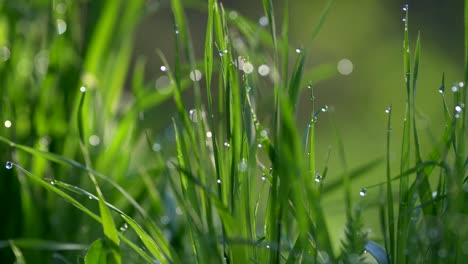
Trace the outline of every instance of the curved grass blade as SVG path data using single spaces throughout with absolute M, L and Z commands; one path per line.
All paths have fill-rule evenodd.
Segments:
M 15 256 L 16 260 L 15 263 L 20 264 L 26 264 L 26 262 L 23 254 L 20 248 L 16 246 L 15 242 L 11 240 L 9 241 L 9 245 L 12 251 Z
M 34 182 L 38 184 L 47 190 L 54 193 L 62 198 L 81 211 L 89 216 L 97 222 L 102 224 L 102 220 L 101 217 L 91 211 L 82 204 L 72 197 L 66 193 L 54 186 L 54 185 L 47 182 L 40 178 L 35 176 L 27 170 L 16 164 L 10 163 L 13 165 L 23 173 L 30 179 Z M 139 247 L 129 240 L 122 234 L 118 232 L 118 235 L 121 240 L 128 245 L 144 259 L 149 263 L 153 263 L 155 261 L 148 254 L 139 248 Z
M 108 263 L 107 258 L 106 250 L 105 248 L 104 241 L 101 239 L 97 239 L 99 240 L 94 241 L 91 245 L 87 250 L 87 252 L 85 256 L 85 264 L 104 264 Z
M 374 257 L 378 264 L 387 264 L 391 263 L 388 261 L 389 258 L 385 250 L 378 244 L 374 242 L 369 240 L 366 244 L 365 246 L 365 250 Z

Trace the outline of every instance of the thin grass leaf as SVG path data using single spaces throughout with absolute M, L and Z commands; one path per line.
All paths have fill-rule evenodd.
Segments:
M 289 84 L 289 97 L 290 103 L 295 109 L 298 96 L 301 89 L 301 83 L 303 72 L 304 66 L 305 56 L 303 51 L 300 51 L 297 56 L 296 63 L 294 68 L 292 72 L 292 75 L 291 80 Z
M 107 252 L 106 248 L 104 244 L 105 242 L 101 239 L 97 239 L 99 240 L 94 241 L 87 250 L 84 260 L 86 264 L 104 264 L 108 263 L 107 258 Z
M 29 238 L 15 238 L 17 239 L 4 240 L 0 240 L 0 249 L 10 247 L 10 243 L 13 242 L 15 246 L 19 248 L 39 250 L 52 251 L 81 251 L 87 248 L 89 245 L 81 244 L 69 243 L 52 241 L 39 239 Z
M 25 169 L 18 165 L 10 162 L 11 166 L 13 166 L 18 169 L 28 177 L 29 179 L 38 184 L 47 190 L 54 193 L 62 198 L 81 211 L 86 214 L 99 223 L 102 224 L 101 217 L 95 214 L 75 199 L 69 195 L 48 182 L 45 181 L 36 176 L 35 176 Z M 120 239 L 123 241 L 138 253 L 142 258 L 151 263 L 155 261 L 150 257 L 148 255 L 132 242 L 124 237 L 122 233 L 118 233 Z
M 26 262 L 23 254 L 20 248 L 18 247 L 17 246 L 14 241 L 10 240 L 9 243 L 9 245 L 12 251 L 15 256 L 16 260 L 15 263 L 22 264 L 26 264 Z
M 312 33 L 308 47 L 309 46 L 311 46 L 310 43 L 312 43 L 315 39 L 320 31 L 326 19 L 333 4 L 334 0 L 328 0 L 325 7 L 322 12 L 312 32 Z
M 387 184 L 386 189 L 387 195 L 386 199 L 387 203 L 387 211 L 388 235 L 388 241 L 386 241 L 386 245 L 388 245 L 387 249 L 389 253 L 388 256 L 388 263 L 392 263 L 392 260 L 395 259 L 395 247 L 396 243 L 395 236 L 394 211 L 393 204 L 394 206 L 393 192 L 391 182 L 391 170 L 390 159 L 391 161 L 390 152 L 390 148 L 391 136 L 392 130 L 391 125 L 392 105 L 388 109 L 387 135 L 386 161 L 386 174 Z M 383 232 L 387 232 L 386 230 Z

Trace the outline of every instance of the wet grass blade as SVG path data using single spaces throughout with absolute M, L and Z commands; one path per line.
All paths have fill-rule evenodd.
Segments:
M 409 23 L 408 18 L 408 12 L 406 11 L 404 23 L 404 37 L 403 50 L 404 72 L 407 96 L 406 111 L 404 121 L 403 136 L 401 152 L 400 169 L 400 174 L 403 174 L 404 171 L 408 170 L 410 162 L 410 146 L 411 118 L 412 115 L 411 110 L 411 84 L 410 79 L 411 75 L 410 70 L 411 65 L 410 62 L 409 37 L 408 27 Z M 405 215 L 398 218 L 397 233 L 397 249 L 395 263 L 406 263 L 407 240 L 409 229 L 409 216 Z M 411 206 L 411 201 L 412 197 L 409 197 L 409 181 L 407 177 L 402 177 L 400 180 L 400 195 L 399 199 L 400 203 L 398 211 L 400 215 L 404 214 Z
M 386 160 L 386 172 L 387 186 L 386 190 L 387 198 L 386 196 L 387 208 L 387 214 L 388 234 L 388 241 L 386 241 L 386 245 L 388 245 L 387 249 L 388 253 L 388 263 L 393 263 L 392 259 L 395 259 L 395 247 L 396 243 L 395 236 L 395 225 L 394 218 L 395 220 L 394 211 L 394 202 L 392 186 L 391 175 L 391 165 L 390 163 L 391 159 L 390 155 L 391 155 L 390 147 L 392 130 L 391 125 L 392 108 L 391 105 L 388 109 L 387 135 Z M 385 229 L 384 232 L 387 232 Z

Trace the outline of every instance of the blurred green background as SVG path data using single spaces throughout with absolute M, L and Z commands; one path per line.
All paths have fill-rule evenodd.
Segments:
M 401 131 L 404 112 L 405 94 L 402 47 L 403 39 L 403 4 L 409 4 L 410 36 L 413 45 L 419 30 L 422 42 L 422 53 L 417 102 L 423 152 L 425 143 L 432 142 L 442 134 L 444 128 L 441 97 L 438 91 L 443 71 L 448 85 L 460 82 L 463 77 L 463 1 L 375 1 L 371 0 L 351 1 L 336 0 L 333 5 L 322 29 L 315 40 L 311 42 L 312 30 L 328 1 L 294 0 L 290 2 L 290 44 L 307 52 L 307 69 L 313 69 L 322 65 L 337 65 L 340 60 L 347 59 L 353 63 L 353 72 L 348 75 L 335 74 L 331 79 L 314 84 L 314 93 L 318 106 L 327 105 L 331 111 L 320 115 L 317 134 L 317 164 L 320 169 L 324 167 L 328 151 L 331 150 L 329 179 L 336 178 L 347 169 L 352 169 L 373 159 L 384 156 L 385 149 L 386 123 L 385 109 L 392 104 L 393 116 L 392 157 L 394 161 L 393 175 L 398 171 Z M 100 1 L 51 1 L 26 1 L 0 0 L 0 70 L 6 67 L 6 63 L 15 63 L 17 75 L 1 75 L 0 90 L 10 90 L 10 97 L 14 97 L 15 87 L 6 87 L 12 83 L 29 88 L 30 95 L 41 94 L 39 87 L 48 87 L 46 81 L 30 82 L 27 77 L 32 74 L 41 76 L 46 69 L 60 72 L 60 97 L 49 97 L 48 106 L 71 104 L 73 95 L 79 87 L 83 57 L 103 5 Z M 126 74 L 126 91 L 123 95 L 123 101 L 131 100 L 130 89 L 134 67 L 138 58 L 145 58 L 147 65 L 144 78 L 151 88 L 157 90 L 166 74 L 159 69 L 162 63 L 155 50 L 161 50 L 171 63 L 174 51 L 174 28 L 169 1 L 148 0 L 137 22 L 133 39 L 131 65 Z M 146 111 L 138 127 L 140 133 L 148 128 L 154 129 L 155 137 L 164 149 L 174 148 L 171 117 L 176 115 L 176 108 L 171 99 L 161 105 Z M 353 200 L 365 207 L 365 227 L 374 230 L 370 235 L 380 236 L 376 222 L 377 213 L 372 206 L 379 194 L 378 189 L 370 189 L 367 197 L 359 197 L 361 187 L 384 181 L 384 166 L 379 167 L 353 183 Z M 202 59 L 206 17 L 205 1 L 183 1 L 188 5 L 187 14 L 197 59 Z M 341 236 L 344 225 L 344 205 L 340 191 L 325 197 L 325 207 L 330 220 L 330 228 L 336 237 Z M 22 122 L 21 117 L 14 123 L 19 132 L 29 130 L 31 126 L 38 126 L 39 135 L 44 131 L 64 135 L 63 117 L 72 113 L 52 112 L 46 119 L 35 123 Z M 257 23 L 264 16 L 261 0 L 227 0 L 221 2 L 228 11 L 235 11 Z M 257 103 L 265 107 L 259 109 L 260 120 L 271 120 L 269 108 L 272 104 L 273 88 L 267 77 L 259 77 L 261 84 L 258 88 L 265 97 Z M 311 113 L 310 91 L 305 89 L 301 97 L 297 125 L 305 128 Z M 333 122 L 345 144 L 346 166 L 339 159 Z M 272 51 L 267 49 L 257 49 L 248 56 L 256 56 L 266 64 L 272 63 Z M 26 34 L 28 39 L 36 40 L 10 50 L 4 49 Z M 2 123 L 9 118 L 5 114 L 14 101 L 1 100 Z M 13 140 L 31 146 L 35 141 L 20 133 Z M 183 96 L 188 108 L 194 105 L 192 91 L 188 89 Z M 279 18 L 282 12 L 282 1 L 273 1 Z M 59 33 L 64 35 L 50 43 L 47 38 Z M 44 49 L 51 55 L 44 64 Z M 56 8 L 61 3 L 65 4 L 65 11 Z M 19 202 L 9 200 L 10 196 L 1 198 L 14 204 Z M 3 154 L 2 159 L 8 159 L 8 154 Z M 8 181 L 3 181 L 3 187 L 8 186 Z M 25 106 L 26 111 L 32 111 Z

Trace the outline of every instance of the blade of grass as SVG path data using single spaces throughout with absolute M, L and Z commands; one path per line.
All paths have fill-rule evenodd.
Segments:
M 109 240 L 110 244 L 105 243 L 108 248 L 107 254 L 110 262 L 117 263 L 121 263 L 121 258 L 119 246 L 120 241 L 118 236 L 118 232 L 113 219 L 110 211 L 105 202 L 104 196 L 95 177 L 93 173 L 89 172 L 88 171 L 88 175 L 92 182 L 96 190 L 97 194 L 99 198 L 99 206 L 100 214 L 102 218 L 102 225 L 106 238 Z M 91 160 L 86 144 L 84 140 L 84 133 L 83 129 L 79 129 L 80 146 L 82 151 L 83 156 L 87 167 L 91 167 Z M 82 119 L 83 111 L 83 104 L 85 99 L 86 91 L 82 91 L 82 95 L 79 106 L 77 120 L 79 128 L 83 128 L 83 117 Z

